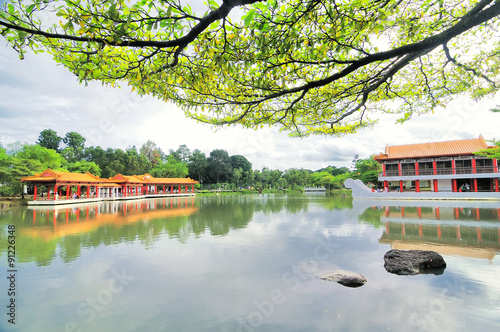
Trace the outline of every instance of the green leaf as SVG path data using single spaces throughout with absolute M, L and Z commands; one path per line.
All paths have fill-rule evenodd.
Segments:
M 249 26 L 251 23 L 253 19 L 255 13 L 255 9 L 251 9 L 253 10 L 250 10 L 244 19 L 244 22 L 245 26 Z
M 31 5 L 27 7 L 26 11 L 29 15 L 30 14 L 34 11 L 36 5 L 35 4 L 31 4 Z

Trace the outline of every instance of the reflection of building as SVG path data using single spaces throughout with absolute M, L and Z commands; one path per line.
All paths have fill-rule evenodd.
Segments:
M 473 155 L 480 150 L 489 148 L 482 136 L 472 139 L 393 146 L 386 146 L 385 153 L 375 156 L 375 160 L 382 164 L 383 172 L 379 174 L 379 181 L 384 181 L 384 187 L 388 187 L 392 184 L 396 184 L 395 188 L 402 192 L 409 190 L 419 192 L 426 187 L 433 192 L 457 192 L 461 191 L 482 192 L 499 192 L 499 178 L 498 161 L 481 156 Z
M 24 178 L 20 181 L 33 184 L 34 188 L 33 201 L 28 202 L 29 205 L 52 205 L 76 203 L 83 203 L 93 201 L 112 200 L 133 199 L 175 195 L 194 195 L 194 185 L 199 183 L 189 178 L 155 178 L 148 174 L 127 176 L 119 174 L 112 178 L 107 179 L 103 179 L 88 173 L 83 174 L 79 173 L 64 172 L 48 169 L 43 172 L 32 176 Z M 47 192 L 45 197 L 38 195 L 38 187 L 47 187 Z
M 444 255 L 455 255 L 492 260 L 500 250 L 500 208 L 459 207 L 419 206 L 393 206 L 380 208 L 380 221 L 385 227 L 384 233 L 378 242 L 390 244 L 392 249 L 409 249 L 432 250 Z
M 20 234 L 33 238 L 40 238 L 45 241 L 49 241 L 74 235 L 82 236 L 95 231 L 100 228 L 110 226 L 117 228 L 121 228 L 125 225 L 139 223 L 157 219 L 165 219 L 192 215 L 199 210 L 195 205 L 194 197 L 188 198 L 171 198 L 159 198 L 154 200 L 150 200 L 114 202 L 104 202 L 89 204 L 83 206 L 67 207 L 53 206 L 37 207 L 32 209 L 32 224 L 27 227 L 19 227 Z

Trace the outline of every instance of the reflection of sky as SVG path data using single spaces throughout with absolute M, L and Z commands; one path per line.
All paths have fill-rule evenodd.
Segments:
M 83 248 L 80 258 L 69 264 L 64 264 L 57 257 L 50 266 L 38 268 L 29 263 L 21 269 L 18 288 L 23 291 L 18 299 L 22 310 L 17 327 L 29 331 L 46 330 L 63 331 L 66 323 L 74 321 L 82 331 L 230 331 L 245 330 L 250 318 L 263 318 L 251 327 L 253 331 L 403 331 L 442 331 L 493 330 L 499 325 L 500 287 L 496 279 L 500 270 L 497 257 L 491 261 L 452 256 L 445 256 L 448 266 L 443 275 L 398 276 L 387 273 L 383 267 L 383 255 L 391 246 L 377 243 L 385 229 L 366 224 L 346 215 L 352 210 L 326 210 L 318 204 L 311 203 L 305 209 L 292 213 L 285 209 L 270 212 L 256 211 L 245 229 L 232 229 L 226 236 L 211 236 L 208 230 L 199 236 L 188 234 L 185 243 L 164 234 L 146 248 L 140 240 Z M 358 272 L 366 276 L 368 283 L 362 287 L 354 289 L 319 280 L 313 276 L 337 269 L 345 269 Z M 123 271 L 133 278 L 105 304 L 92 311 L 87 301 L 105 295 L 111 281 Z M 280 303 L 269 306 L 273 294 L 280 294 Z M 220 212 L 212 217 L 220 220 L 224 219 L 223 205 Z M 96 316 L 86 323 L 93 311 Z M 8 327 L 3 319 L 0 327 Z M 4 293 L 0 302 L 5 303 Z

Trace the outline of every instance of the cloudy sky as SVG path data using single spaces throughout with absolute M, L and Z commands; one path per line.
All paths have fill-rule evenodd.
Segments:
M 354 154 L 364 158 L 372 154 L 382 152 L 386 144 L 393 145 L 433 141 L 475 138 L 481 134 L 487 139 L 500 139 L 499 129 L 500 113 L 488 112 L 489 107 L 500 103 L 499 98 L 486 99 L 476 102 L 463 98 L 457 100 L 444 109 L 437 109 L 432 115 L 416 116 L 405 124 L 396 124 L 397 116 L 383 115 L 376 127 L 340 138 L 330 137 L 290 138 L 284 133 L 278 133 L 277 129 L 268 128 L 256 131 L 236 126 L 217 130 L 185 117 L 182 111 L 172 104 L 159 101 L 151 97 L 139 97 L 126 86 L 119 89 L 104 87 L 99 83 L 93 83 L 86 86 L 78 83 L 75 77 L 64 68 L 54 62 L 45 54 L 36 55 L 29 53 L 22 62 L 15 53 L 0 36 L 0 143 L 4 145 L 16 141 L 35 143 L 41 130 L 51 128 L 61 136 L 75 130 L 87 139 L 86 146 L 100 146 L 104 148 L 125 148 L 132 145 L 139 147 L 148 140 L 152 140 L 166 152 L 185 143 L 190 150 L 199 149 L 208 155 L 213 149 L 225 149 L 230 155 L 243 154 L 253 165 L 254 170 L 264 167 L 283 170 L 294 167 L 315 170 L 329 165 L 350 167 Z

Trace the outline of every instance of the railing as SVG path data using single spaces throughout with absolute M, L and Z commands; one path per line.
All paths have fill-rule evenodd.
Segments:
M 408 170 L 400 170 L 402 171 L 394 170 L 387 170 L 384 175 L 383 171 L 377 175 L 380 177 L 406 176 L 425 175 L 435 175 L 458 174 L 466 174 L 489 173 L 499 173 L 499 167 L 487 166 L 477 166 L 475 167 L 467 167 L 445 168 L 430 169 Z

